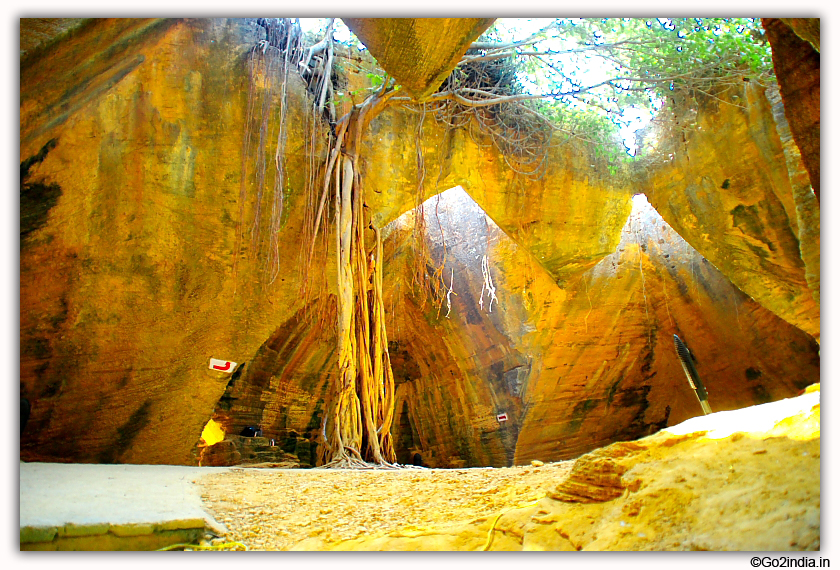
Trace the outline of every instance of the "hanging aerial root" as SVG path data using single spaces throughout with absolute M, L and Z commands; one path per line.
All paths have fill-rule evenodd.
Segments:
M 349 468 L 363 468 L 364 464 L 391 465 L 396 458 L 389 431 L 393 418 L 394 382 L 388 354 L 382 282 L 382 256 L 381 233 L 365 219 L 363 189 L 357 163 L 356 149 L 360 148 L 360 124 L 364 124 L 367 111 L 376 105 L 375 100 L 369 100 L 340 126 L 338 140 L 327 165 L 322 195 L 316 220 L 320 220 L 322 210 L 329 194 L 330 180 L 335 173 L 336 214 L 335 218 L 338 303 L 337 349 L 338 371 L 334 391 L 338 393 L 337 399 L 331 398 L 322 431 L 323 442 L 319 456 L 325 465 Z M 365 246 L 365 233 L 368 227 L 374 228 L 376 243 L 374 251 L 368 252 Z
M 451 268 L 450 282 L 446 295 L 447 312 L 444 318 L 449 318 L 451 311 L 452 306 L 451 301 L 451 297 L 453 294 L 458 295 L 453 291 L 454 275 L 454 267 Z
M 375 432 L 383 459 L 391 462 L 395 461 L 395 453 L 390 431 L 393 419 L 395 391 L 395 386 L 388 348 L 388 340 L 385 322 L 385 306 L 383 290 L 383 248 L 380 228 L 374 228 L 376 238 L 373 275 L 371 280 L 373 301 L 371 311 L 371 318 L 374 324 L 371 348 L 374 359 L 373 377 L 375 389 L 374 394 L 377 401 L 377 410 L 375 421 L 378 425 Z
M 324 180 L 322 193 L 314 221 L 314 227 L 310 249 L 307 261 L 309 265 L 312 261 L 317 237 L 325 204 L 329 195 L 330 183 L 343 143 L 344 137 L 348 124 L 348 120 L 343 120 L 339 126 L 335 146 L 331 153 L 324 175 Z
M 407 468 L 407 466 L 402 466 L 398 464 L 369 462 L 353 457 L 348 456 L 330 462 L 315 469 L 347 469 L 370 470 L 397 470 Z
M 361 468 L 370 463 L 389 467 L 396 460 L 391 434 L 395 386 L 388 352 L 382 284 L 382 241 L 378 229 L 376 250 L 368 253 L 363 242 L 366 228 L 371 227 L 363 206 L 364 198 L 359 163 L 363 136 L 371 122 L 385 107 L 398 90 L 387 77 L 382 87 L 336 122 L 332 78 L 334 58 L 334 19 L 330 20 L 322 42 L 305 50 L 297 21 L 285 19 L 260 19 L 257 23 L 266 29 L 267 37 L 251 49 L 248 109 L 242 147 L 242 179 L 240 183 L 240 216 L 234 261 L 234 276 L 248 221 L 251 227 L 251 254 L 254 259 L 266 258 L 264 267 L 270 284 L 281 274 L 280 235 L 285 206 L 286 176 L 287 122 L 291 115 L 287 99 L 290 78 L 294 73 L 303 79 L 311 96 L 311 140 L 304 141 L 306 152 L 314 156 L 316 127 L 329 111 L 328 120 L 335 137 L 329 141 L 324 163 L 310 162 L 306 188 L 305 228 L 300 255 L 305 267 L 302 271 L 302 292 L 305 300 L 310 293 L 309 276 L 320 234 L 327 238 L 328 199 L 335 188 L 335 241 L 337 279 L 336 328 L 338 369 L 325 401 L 318 463 Z M 275 174 L 273 188 L 267 190 L 267 150 L 275 91 L 279 98 L 279 121 L 274 158 Z M 247 176 L 251 160 L 256 177 L 256 195 L 253 200 L 253 218 L 246 221 Z M 264 199 L 271 204 L 271 220 L 265 220 Z M 320 191 L 315 189 L 315 172 L 323 175 Z M 268 226 L 268 252 L 262 241 L 264 226 Z M 265 66 L 259 74 L 257 64 Z
M 487 291 L 488 299 L 489 299 L 488 312 L 492 312 L 492 305 L 493 301 L 498 301 L 495 294 L 496 288 L 493 283 L 489 268 L 489 263 L 487 255 L 483 255 L 482 258 L 482 271 L 484 282 L 479 302 L 480 308 L 483 308 L 484 301 L 483 303 L 484 292 Z

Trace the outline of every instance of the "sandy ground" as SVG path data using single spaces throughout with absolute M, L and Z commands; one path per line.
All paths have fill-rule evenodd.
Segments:
M 205 509 L 228 528 L 227 539 L 241 542 L 252 550 L 480 550 L 485 546 L 493 550 L 818 550 L 820 546 L 820 420 L 819 386 L 799 397 L 750 408 L 698 417 L 633 443 L 615 443 L 572 461 L 498 469 L 306 470 L 238 469 L 202 476 L 198 481 Z M 563 488 L 572 493 L 573 499 L 556 494 Z M 574 498 L 575 494 L 590 495 L 594 500 Z
M 297 470 L 233 470 L 229 473 L 209 475 L 201 479 L 202 497 L 209 512 L 230 531 L 227 537 L 257 550 L 287 550 L 308 538 L 318 538 L 326 549 L 360 537 L 374 538 L 398 531 L 407 532 L 418 531 L 442 524 L 466 524 L 477 519 L 483 520 L 507 509 L 542 497 L 569 473 L 573 460 L 541 466 L 449 470 L 412 468 L 395 471 Z

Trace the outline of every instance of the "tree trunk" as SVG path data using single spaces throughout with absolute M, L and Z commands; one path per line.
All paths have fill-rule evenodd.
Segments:
M 383 465 L 393 463 L 395 456 L 390 431 L 393 418 L 394 384 L 388 351 L 382 285 L 382 248 L 380 231 L 364 219 L 363 193 L 357 166 L 360 131 L 368 108 L 364 107 L 360 113 L 350 117 L 346 131 L 357 134 L 348 141 L 340 136 L 340 161 L 329 161 L 325 177 L 332 177 L 331 167 L 335 166 L 336 246 L 338 289 L 338 319 L 337 334 L 338 374 L 329 394 L 322 426 L 321 461 L 328 466 L 343 467 L 367 462 Z M 365 246 L 365 232 L 370 227 L 375 231 L 376 245 L 369 253 Z

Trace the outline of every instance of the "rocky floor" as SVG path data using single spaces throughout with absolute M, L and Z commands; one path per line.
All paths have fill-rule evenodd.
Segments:
M 199 480 L 206 508 L 230 530 L 227 539 L 241 542 L 252 550 L 801 550 L 817 550 L 820 546 L 820 413 L 818 385 L 800 397 L 733 412 L 723 412 L 693 419 L 636 442 L 617 443 L 569 461 L 499 469 L 363 471 L 244 469 L 204 476 Z

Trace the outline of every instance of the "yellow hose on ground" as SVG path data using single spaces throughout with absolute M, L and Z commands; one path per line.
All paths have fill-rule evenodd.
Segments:
M 188 548 L 195 551 L 214 550 L 222 550 L 233 547 L 242 547 L 242 550 L 248 551 L 248 547 L 244 544 L 239 542 L 228 542 L 215 545 L 211 545 L 205 546 L 193 544 L 175 544 L 156 550 L 159 551 L 168 551 L 180 548 L 186 549 Z
M 547 494 L 545 494 L 540 497 L 528 503 L 512 507 L 499 513 L 494 520 L 488 532 L 487 539 L 481 551 L 487 551 L 491 544 L 492 543 L 495 527 L 501 517 L 505 514 L 511 511 L 536 505 L 541 500 L 547 496 Z

